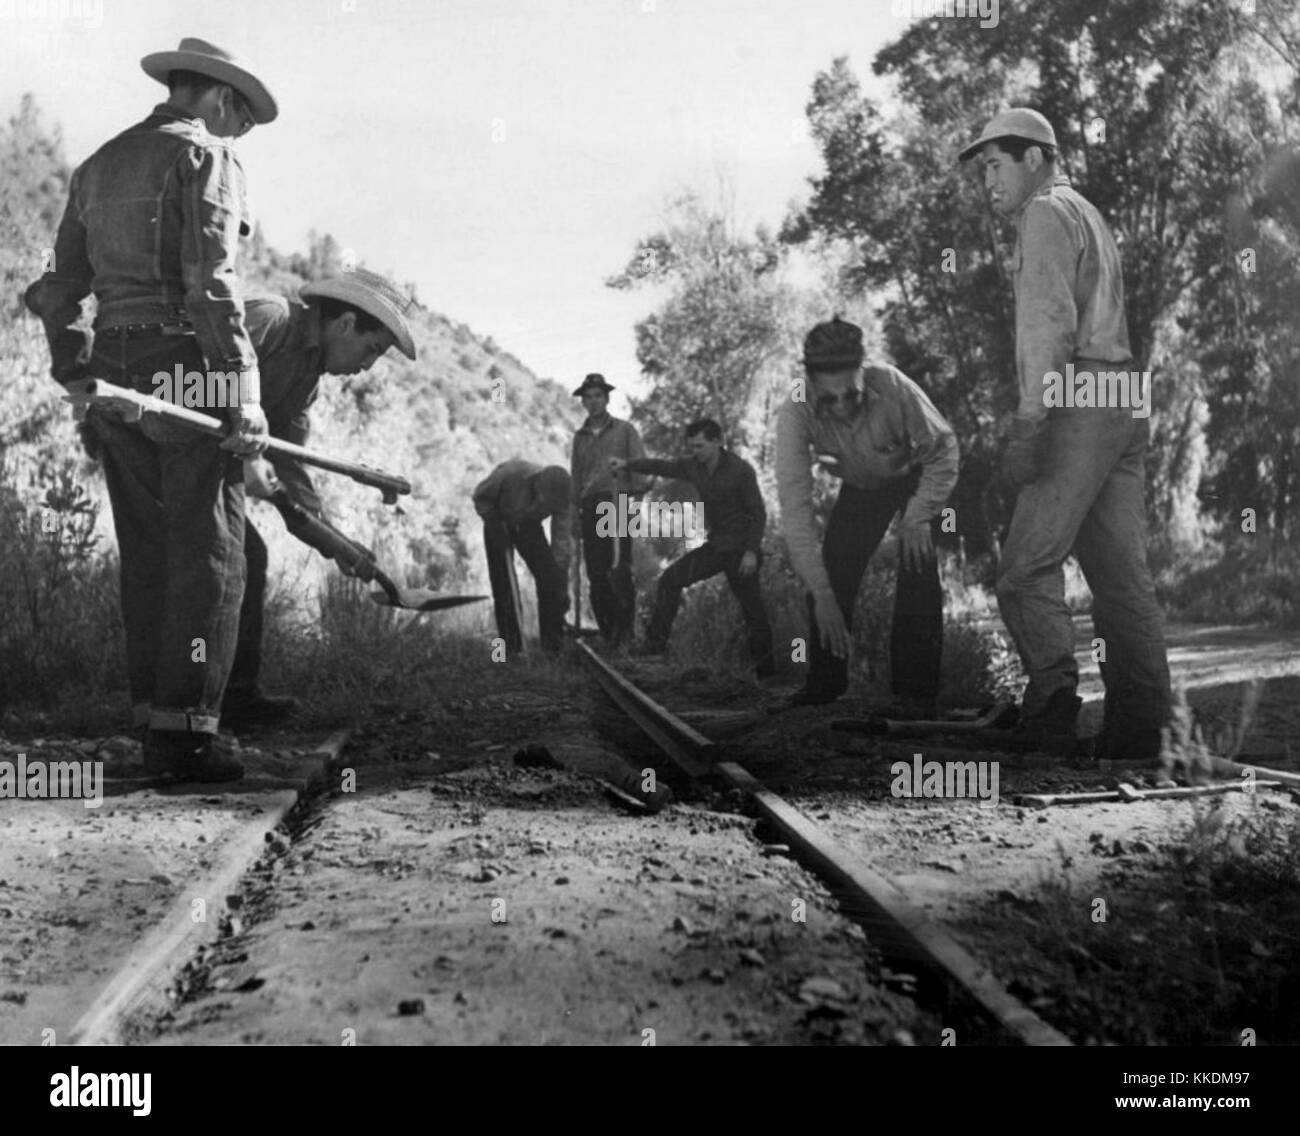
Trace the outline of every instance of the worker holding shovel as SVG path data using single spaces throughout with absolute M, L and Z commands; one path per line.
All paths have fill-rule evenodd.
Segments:
M 416 351 L 407 315 L 413 303 L 383 277 L 360 268 L 303 286 L 299 303 L 273 294 L 247 298 L 244 314 L 262 375 L 263 399 L 271 436 L 303 446 L 311 429 L 307 411 L 317 397 L 322 374 L 353 375 L 364 372 L 392 347 L 414 361 Z M 223 720 L 234 730 L 273 725 L 293 712 L 297 704 L 292 697 L 267 695 L 260 688 L 261 647 L 268 560 L 266 545 L 250 520 L 246 520 L 244 546 L 247 575 L 234 660 L 222 710 Z M 269 460 L 257 457 L 246 464 L 247 493 L 270 501 L 283 513 L 291 532 L 307 540 L 309 519 L 324 522 L 322 504 L 302 461 L 273 455 Z M 369 551 L 339 535 L 325 550 L 345 574 L 368 578 L 375 559 Z

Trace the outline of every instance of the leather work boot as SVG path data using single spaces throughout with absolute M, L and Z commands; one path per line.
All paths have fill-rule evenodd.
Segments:
M 1093 753 L 1094 760 L 1122 764 L 1156 767 L 1160 762 L 1162 743 L 1160 729 L 1154 726 L 1117 728 L 1104 726 L 1102 732 L 1096 737 Z
M 297 713 L 300 708 L 300 702 L 292 696 L 267 695 L 258 690 L 250 692 L 229 692 L 222 705 L 221 722 L 223 727 L 242 732 L 271 728 Z
M 1022 718 L 1014 733 L 1018 741 L 1026 748 L 1040 751 L 1058 757 L 1071 757 L 1077 752 L 1078 740 L 1076 731 L 1078 714 L 1083 701 L 1070 690 L 1061 689 L 1053 694 L 1042 714 Z
M 168 776 L 175 780 L 202 782 L 221 782 L 239 780 L 244 775 L 244 766 L 233 754 L 239 748 L 236 740 L 215 735 L 166 730 L 150 729 L 146 736 L 143 752 L 145 770 L 157 776 Z

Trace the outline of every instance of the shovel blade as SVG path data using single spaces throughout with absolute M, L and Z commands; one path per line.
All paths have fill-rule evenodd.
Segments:
M 428 589 L 412 588 L 396 588 L 396 600 L 384 591 L 375 591 L 371 593 L 372 600 L 382 605 L 398 607 L 418 611 L 436 611 L 486 600 L 491 597 L 483 595 L 461 595 L 436 592 Z

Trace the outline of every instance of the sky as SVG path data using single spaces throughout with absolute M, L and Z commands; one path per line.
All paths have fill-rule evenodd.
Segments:
M 634 323 L 655 309 L 655 292 L 614 292 L 603 281 L 623 269 L 639 238 L 661 228 L 666 200 L 689 189 L 714 202 L 727 185 L 741 230 L 779 225 L 791 202 L 805 200 L 821 165 L 803 116 L 814 76 L 846 54 L 870 94 L 885 98 L 888 90 L 869 72 L 872 57 L 908 25 L 887 0 L 117 0 L 0 0 L 0 114 L 12 114 L 24 92 L 33 92 L 48 123 L 62 126 L 67 156 L 74 164 L 165 99 L 166 90 L 143 73 L 138 60 L 148 52 L 174 49 L 184 35 L 200 36 L 248 59 L 278 100 L 281 115 L 238 141 L 253 210 L 274 248 L 304 252 L 309 229 L 330 233 L 365 265 L 415 284 L 423 304 L 492 338 L 539 374 L 577 385 L 586 371 L 602 371 L 617 388 L 616 412 L 625 390 L 644 390 L 636 361 Z

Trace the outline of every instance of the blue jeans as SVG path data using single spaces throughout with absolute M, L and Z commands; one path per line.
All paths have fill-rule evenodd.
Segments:
M 707 541 L 703 546 L 690 551 L 671 564 L 660 577 L 653 611 L 646 633 L 647 643 L 656 646 L 666 646 L 679 608 L 682 590 L 722 572 L 740 605 L 746 624 L 750 657 L 761 675 L 772 674 L 774 669 L 772 632 L 762 597 L 759 572 L 761 552 L 754 572 L 746 577 L 739 572 L 744 549 L 721 551 Z
M 635 585 L 632 574 L 632 538 L 628 536 L 598 536 L 597 531 L 598 517 L 597 508 L 603 502 L 615 502 L 612 493 L 584 499 L 581 503 L 580 518 L 582 547 L 589 584 L 592 608 L 601 634 L 611 641 L 620 642 L 631 638 L 636 607 Z M 620 559 L 616 567 L 614 563 L 616 550 Z
M 537 600 L 541 647 L 548 651 L 556 651 L 563 646 L 564 616 L 570 605 L 567 587 L 567 573 L 558 565 L 540 522 L 530 521 L 510 525 L 498 519 L 489 519 L 484 522 L 484 540 L 498 632 L 510 654 L 517 654 L 523 646 L 523 636 L 515 606 L 511 576 L 513 555 L 517 550 L 534 578 Z
M 1099 664 L 1106 689 L 1104 733 L 1118 739 L 1131 730 L 1147 734 L 1168 722 L 1171 697 L 1163 618 L 1147 563 L 1144 488 L 1148 421 L 1123 408 L 1054 408 L 1040 434 L 1040 477 L 1020 491 L 999 567 L 997 594 L 1002 617 L 1017 647 L 1029 680 L 1022 700 L 1024 717 L 1041 716 L 1051 696 L 1061 690 L 1073 696 L 1078 680 L 1073 624 L 1064 599 L 1064 561 L 1073 549 L 1092 593 L 1095 634 L 1105 643 L 1105 660 Z
M 156 728 L 215 734 L 222 700 L 235 649 L 244 584 L 244 491 L 241 460 L 219 448 L 219 440 L 145 415 L 139 424 L 126 424 L 118 416 L 91 410 L 87 419 L 98 438 L 120 551 L 121 598 L 132 703 L 151 706 L 149 723 Z M 206 370 L 204 359 L 193 336 L 127 335 L 110 330 L 97 332 L 90 374 L 151 394 L 151 375 L 181 363 L 184 370 Z
M 943 595 L 936 556 L 918 570 L 908 567 L 900 555 L 890 638 L 891 689 L 898 698 L 933 702 L 940 687 L 943 637 Z M 868 564 L 896 515 L 905 510 L 919 484 L 919 472 L 870 491 L 843 484 L 828 520 L 822 556 L 841 612 L 851 632 L 858 591 Z M 807 607 L 810 627 L 808 689 L 839 696 L 848 686 L 848 658 L 837 658 L 821 645 L 812 595 L 807 596 Z M 937 527 L 937 521 L 931 523 L 932 534 Z

